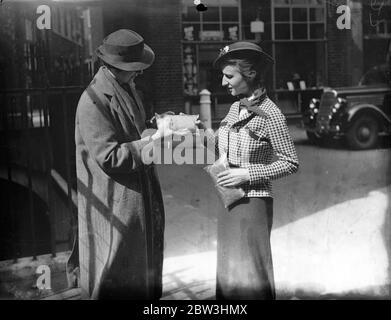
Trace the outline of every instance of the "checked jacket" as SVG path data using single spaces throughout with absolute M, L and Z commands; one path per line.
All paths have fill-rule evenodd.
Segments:
M 277 106 L 266 95 L 263 99 L 259 100 L 255 103 L 248 104 L 244 106 L 247 112 L 239 118 L 240 110 L 243 105 L 243 100 L 233 103 L 228 113 L 220 124 L 218 132 L 212 137 L 208 137 L 208 143 L 210 143 L 210 139 L 214 139 L 215 151 L 220 155 L 227 151 L 228 157 L 228 161 L 231 168 L 239 167 L 249 169 L 250 181 L 241 186 L 245 192 L 245 196 L 250 197 L 273 197 L 271 181 L 294 173 L 298 170 L 299 163 L 295 148 L 287 125 L 285 117 Z

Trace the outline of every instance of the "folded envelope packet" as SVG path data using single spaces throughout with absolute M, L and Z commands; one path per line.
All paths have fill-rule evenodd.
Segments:
M 184 129 L 188 129 L 191 131 L 196 131 L 196 121 L 198 120 L 199 116 L 200 115 L 165 115 L 170 118 L 171 122 L 171 128 L 174 132 L 177 131 Z

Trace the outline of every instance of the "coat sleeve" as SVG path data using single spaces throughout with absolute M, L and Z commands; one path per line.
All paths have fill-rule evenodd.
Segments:
M 298 171 L 299 163 L 294 144 L 289 132 L 285 117 L 282 113 L 278 111 L 270 115 L 267 124 L 268 135 L 271 143 L 276 160 L 270 164 L 254 164 L 249 166 L 250 186 L 264 180 L 274 180 L 294 173 Z
M 101 107 L 90 99 L 89 95 L 84 92 L 84 97 L 82 97 L 78 106 L 76 116 L 76 121 L 79 128 L 80 135 L 86 146 L 91 156 L 106 174 L 115 173 L 128 173 L 138 168 L 142 163 L 142 151 L 151 141 L 151 137 L 150 132 L 144 133 L 142 139 L 126 142 L 120 142 L 121 140 L 118 132 L 116 129 L 114 120 L 109 110 Z

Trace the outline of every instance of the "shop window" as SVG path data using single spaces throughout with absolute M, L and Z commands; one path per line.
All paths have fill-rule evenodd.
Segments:
M 183 24 L 183 39 L 187 41 L 195 41 L 199 40 L 199 36 L 201 28 L 199 23 L 194 23 L 192 24 Z
M 322 23 L 318 24 L 311 24 L 310 33 L 310 38 L 313 39 L 320 39 L 324 38 L 325 32 L 324 28 L 324 24 L 320 24 Z
M 308 32 L 307 24 L 293 24 L 293 32 L 292 34 L 294 39 L 308 39 L 308 35 L 307 30 Z
M 376 28 L 376 34 L 380 36 L 391 36 L 391 21 L 383 20 L 379 20 L 381 21 L 377 21 Z
M 203 29 L 204 30 L 200 31 L 200 35 L 199 37 L 201 41 L 219 41 L 223 40 L 224 36 L 223 32 L 220 28 L 220 25 L 218 24 L 205 24 L 203 25 Z
M 237 41 L 241 39 L 240 0 L 207 0 L 208 11 L 202 12 L 198 12 L 193 0 L 182 0 L 183 59 L 183 70 L 184 92 L 185 96 L 196 96 L 202 89 L 207 88 L 214 93 L 220 89 L 221 85 L 218 79 L 212 65 L 213 60 L 217 57 L 219 50 L 229 42 Z
M 231 41 L 238 41 L 239 39 L 239 27 L 236 23 L 236 25 L 232 24 L 223 24 L 223 26 L 224 40 Z
M 293 21 L 306 22 L 308 20 L 307 13 L 307 8 L 292 8 L 292 13 L 293 17 L 292 19 Z
M 366 22 L 365 34 L 365 38 L 391 38 L 391 4 L 385 3 L 382 7 L 380 11 L 377 10 L 373 7 L 369 5 L 365 5 L 363 11 L 363 15 Z
M 321 22 L 324 20 L 324 9 L 322 8 L 310 8 L 310 21 Z
M 229 21 L 235 22 L 239 21 L 239 15 L 238 8 L 236 7 L 223 7 L 221 8 L 222 14 L 222 21 L 230 22 Z
M 275 44 L 276 74 L 276 89 L 288 89 L 287 83 L 290 82 L 294 85 L 294 89 L 300 89 L 299 82 L 304 81 L 306 88 L 317 87 L 324 85 L 325 73 L 325 50 L 323 42 L 307 42 L 303 43 L 299 42 L 283 42 Z M 285 54 L 289 51 L 289 55 Z
M 276 24 L 275 27 L 275 35 L 276 39 L 284 39 L 288 40 L 291 39 L 290 30 L 290 24 L 284 23 L 282 24 Z
M 289 21 L 290 19 L 290 9 L 288 8 L 276 8 L 275 11 L 275 21 Z
M 306 0 L 281 0 L 279 1 L 273 1 L 272 4 L 273 15 L 274 19 L 272 24 L 274 29 L 274 40 L 325 40 L 325 28 L 326 24 L 325 19 L 325 2 Z
M 194 1 L 186 0 L 182 0 L 182 14 L 183 36 L 183 40 L 188 41 L 219 41 L 235 39 L 239 39 L 240 33 L 239 0 L 212 0 L 208 1 L 208 10 L 204 12 L 198 12 L 194 3 Z M 237 32 L 238 36 L 234 36 L 235 32 Z
M 200 15 L 193 3 L 193 6 L 189 6 L 185 5 L 182 6 L 182 21 L 185 22 L 199 22 L 200 20 Z
M 201 12 L 202 21 L 205 22 L 213 22 L 220 21 L 220 12 L 219 7 L 214 7 L 208 6 L 208 10 L 203 12 Z

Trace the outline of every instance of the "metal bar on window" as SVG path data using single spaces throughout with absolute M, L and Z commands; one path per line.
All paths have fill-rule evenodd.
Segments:
M 30 220 L 30 229 L 32 242 L 31 245 L 33 260 L 36 260 L 37 252 L 35 227 L 34 206 L 32 174 L 32 158 L 31 160 L 32 152 L 31 147 L 32 143 L 31 138 L 31 134 L 28 122 L 29 122 L 28 117 L 29 100 L 27 91 L 25 91 L 24 96 L 24 100 L 23 117 L 25 121 L 23 121 L 24 127 L 22 127 L 22 131 L 27 142 L 27 145 L 25 149 L 24 153 L 27 157 L 27 173 L 28 195 L 28 209 Z
M 66 173 L 67 177 L 68 193 L 68 207 L 71 215 L 70 220 L 71 221 L 72 239 L 70 239 L 72 245 L 73 241 L 73 237 L 75 232 L 76 224 L 75 213 L 73 208 L 72 197 L 72 186 L 71 173 L 70 150 L 69 132 L 68 123 L 68 113 L 66 101 L 66 92 L 64 88 L 61 93 L 62 97 L 62 108 L 64 120 L 65 150 Z
M 5 160 L 7 171 L 7 180 L 9 184 L 9 188 L 7 188 L 7 192 L 13 188 L 11 186 L 13 182 L 12 175 L 12 166 L 10 157 L 9 136 L 8 111 L 7 98 L 6 93 L 2 93 L 2 103 L 1 108 L 3 124 L 3 135 L 4 143 L 2 143 L 1 149 L 3 149 L 2 154 L 6 155 L 5 156 Z M 6 213 L 11 215 L 11 224 L 10 228 L 12 232 L 11 237 L 13 259 L 16 263 L 19 256 L 17 233 L 17 226 L 16 224 L 17 220 L 15 215 L 16 211 L 14 208 L 14 202 L 9 194 L 7 197 L 6 209 Z
M 48 216 L 50 228 L 50 248 L 52 256 L 55 257 L 56 255 L 56 244 L 55 219 L 54 202 L 53 185 L 51 175 L 51 170 L 53 166 L 53 157 L 52 144 L 50 132 L 50 124 L 49 120 L 50 114 L 48 99 L 48 94 L 47 90 L 43 90 L 43 102 L 44 124 L 45 137 L 47 149 L 45 165 L 46 183 L 46 191 L 48 212 Z

